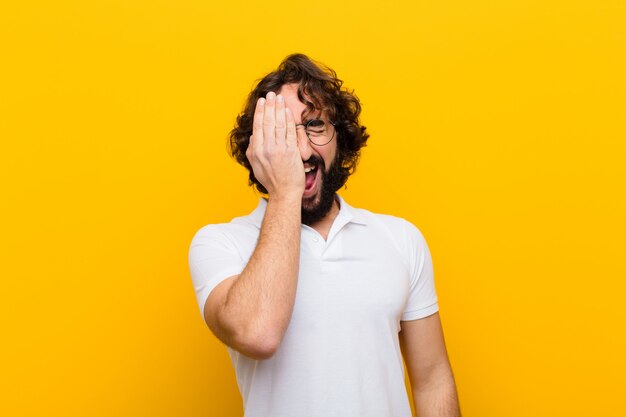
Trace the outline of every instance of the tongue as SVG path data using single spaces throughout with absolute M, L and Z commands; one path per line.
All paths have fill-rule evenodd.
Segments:
M 305 189 L 309 190 L 310 189 L 311 189 L 315 181 L 315 179 L 316 171 L 311 171 L 305 174 Z

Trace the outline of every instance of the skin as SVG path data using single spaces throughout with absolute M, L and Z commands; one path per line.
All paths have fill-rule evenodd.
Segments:
M 205 305 L 205 320 L 215 335 L 227 345 L 249 357 L 256 359 L 266 359 L 273 355 L 281 342 L 292 315 L 299 269 L 301 217 L 301 207 L 305 184 L 304 163 L 315 152 L 329 167 L 336 155 L 336 141 L 321 147 L 310 144 L 303 129 L 296 128 L 296 124 L 302 124 L 301 115 L 306 107 L 297 97 L 297 85 L 288 84 L 283 86 L 278 97 L 273 93 L 269 93 L 266 100 L 262 98 L 257 102 L 253 125 L 253 134 L 246 154 L 256 177 L 267 189 L 269 198 L 257 245 L 248 263 L 241 274 L 226 279 L 212 291 Z M 339 210 L 336 202 L 326 217 L 312 226 L 325 238 Z M 317 191 L 322 187 L 318 176 Z
M 326 167 L 330 167 L 335 158 L 337 150 L 337 144 L 336 139 L 323 146 L 316 146 L 309 141 L 302 125 L 303 121 L 301 116 L 306 109 L 306 105 L 300 101 L 297 94 L 298 84 L 286 84 L 281 87 L 279 94 L 284 98 L 285 106 L 290 110 L 292 114 L 296 115 L 294 120 L 296 124 L 301 125 L 297 129 L 298 138 L 301 160 L 306 161 L 314 154 L 323 159 Z M 330 211 L 322 220 L 315 224 L 311 225 L 324 239 L 327 239 L 328 233 L 333 222 L 339 211 L 339 205 L 335 202 Z M 316 197 L 310 201 L 305 204 L 315 204 L 319 203 L 319 197 L 322 184 L 318 176 L 317 191 Z
M 401 322 L 401 331 L 399 335 L 401 349 L 411 384 L 411 390 L 415 406 L 416 414 L 421 417 L 461 417 L 455 382 L 447 354 L 439 313 L 436 313 L 423 319 Z
M 329 168 L 337 152 L 336 139 L 323 147 L 310 144 L 303 129 L 295 126 L 302 123 L 301 116 L 306 106 L 297 98 L 297 84 L 286 84 L 280 89 L 279 94 L 269 93 L 266 99 L 259 99 L 254 116 L 253 132 L 246 155 L 257 178 L 269 192 L 268 202 L 257 245 L 247 265 L 241 274 L 226 279 L 212 291 L 205 304 L 205 319 L 209 327 L 222 342 L 250 358 L 261 360 L 270 358 L 279 347 L 293 312 L 299 268 L 301 217 L 305 179 L 304 170 L 306 161 L 314 154 L 323 159 Z M 419 320 L 401 322 L 400 343 L 410 378 L 416 411 L 420 417 L 460 417 L 455 385 L 447 355 L 438 313 Z M 336 201 L 328 214 L 312 226 L 325 240 L 339 209 Z M 321 187 L 319 175 L 316 187 L 307 194 L 307 204 L 315 204 Z

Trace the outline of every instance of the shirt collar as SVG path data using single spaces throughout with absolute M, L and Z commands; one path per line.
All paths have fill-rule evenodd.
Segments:
M 340 210 L 334 221 L 336 223 L 344 223 L 342 224 L 352 223 L 364 225 L 367 225 L 367 222 L 360 210 L 354 208 L 344 201 L 343 197 L 336 195 L 340 205 Z M 260 228 L 262 223 L 267 205 L 267 201 L 265 198 L 261 197 L 257 206 L 248 216 L 249 220 L 258 228 Z
M 335 221 L 341 216 L 344 219 L 345 223 L 354 223 L 363 225 L 367 225 L 366 219 L 363 215 L 361 210 L 356 209 L 349 205 L 341 196 L 337 194 L 338 199 L 340 204 L 340 211 Z

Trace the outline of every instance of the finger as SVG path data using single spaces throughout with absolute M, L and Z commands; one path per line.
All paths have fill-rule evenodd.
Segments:
M 285 117 L 286 115 L 286 143 L 288 147 L 297 147 L 297 133 L 296 129 L 295 120 L 293 114 L 289 108 L 286 108 Z
M 285 144 L 286 128 L 286 121 L 284 100 L 282 95 L 278 95 L 276 99 L 275 125 L 276 143 L 279 144 Z
M 257 104 L 255 110 L 253 122 L 253 134 L 250 139 L 250 146 L 254 147 L 258 147 L 262 146 L 264 142 L 263 129 L 263 121 L 265 109 L 265 98 L 258 98 Z
M 264 145 L 271 145 L 275 144 L 275 98 L 276 96 L 274 92 L 269 92 L 266 97 L 265 110 L 263 120 L 263 129 Z

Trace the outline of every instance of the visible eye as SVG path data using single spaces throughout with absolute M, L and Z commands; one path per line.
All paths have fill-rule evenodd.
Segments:
M 326 124 L 323 120 L 319 119 L 312 119 L 306 123 L 306 130 L 307 134 L 317 135 L 322 134 L 325 132 L 326 128 Z

